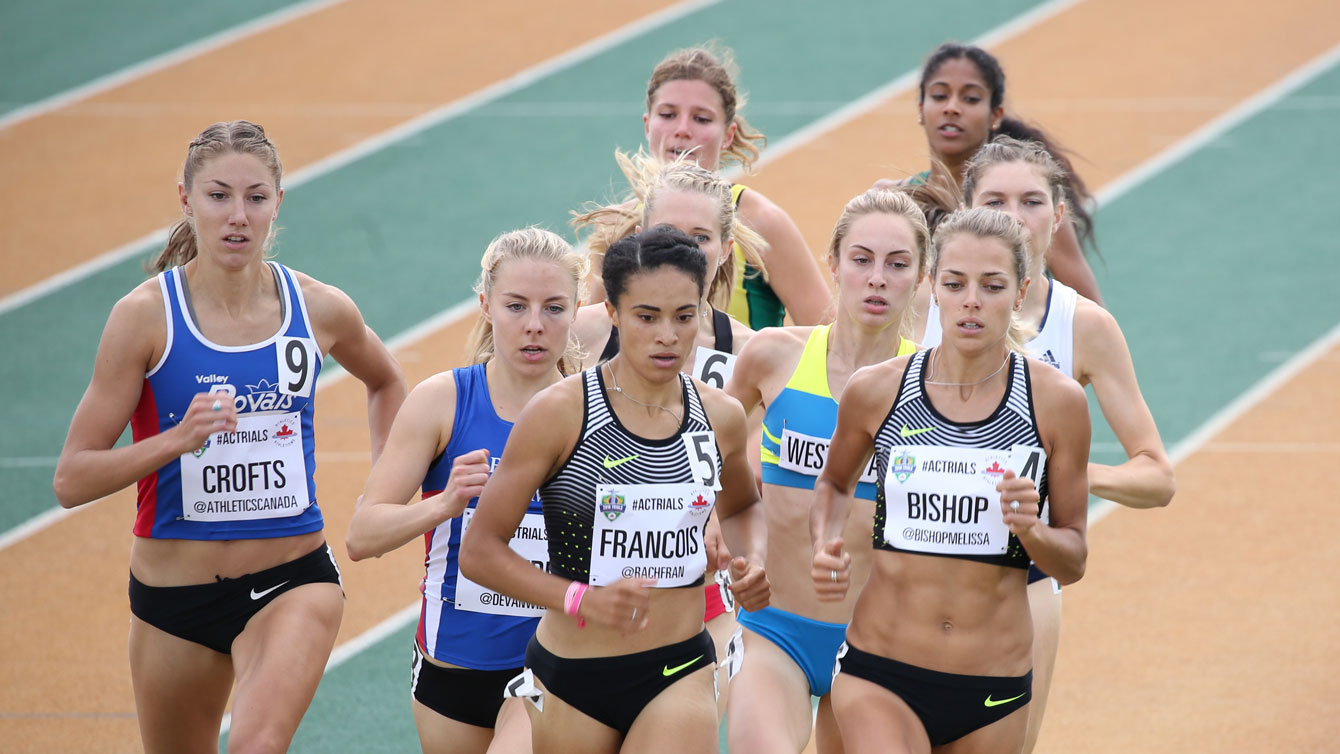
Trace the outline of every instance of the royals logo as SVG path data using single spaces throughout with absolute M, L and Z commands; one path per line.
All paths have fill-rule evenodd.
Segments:
M 600 512 L 605 515 L 608 520 L 613 521 L 617 519 L 626 509 L 626 501 L 624 496 L 614 492 L 601 493 L 599 507 Z
M 890 471 L 899 483 L 904 483 L 916 470 L 916 458 L 909 453 L 903 452 L 891 457 L 890 462 Z

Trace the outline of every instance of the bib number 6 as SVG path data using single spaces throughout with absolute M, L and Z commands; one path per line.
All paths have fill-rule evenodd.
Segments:
M 732 376 L 736 359 L 736 355 L 700 346 L 695 353 L 694 361 L 698 379 L 706 384 L 719 389 L 723 389 Z
M 310 397 L 315 379 L 316 365 L 319 358 L 314 339 L 302 337 L 281 337 L 276 339 L 276 347 L 278 382 L 278 391 L 282 394 L 303 397 Z

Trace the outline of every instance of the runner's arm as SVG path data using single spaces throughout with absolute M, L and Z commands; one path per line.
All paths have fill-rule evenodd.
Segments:
M 810 519 L 812 545 L 816 550 L 840 538 L 848 519 L 851 503 L 858 481 L 874 450 L 874 436 L 879 423 L 888 412 L 892 401 L 887 385 L 891 375 L 901 375 L 908 358 L 904 357 L 890 364 L 858 369 L 849 380 L 839 403 L 837 422 L 824 467 L 815 484 L 815 497 Z
M 831 295 L 825 280 L 798 227 L 785 211 L 757 191 L 749 190 L 742 194 L 739 211 L 741 221 L 762 236 L 768 244 L 765 260 L 768 281 L 796 324 L 809 325 L 821 323 L 830 315 Z
M 767 606 L 770 590 L 764 570 L 767 546 L 767 529 L 765 516 L 759 501 L 759 492 L 746 452 L 748 433 L 744 412 L 738 403 L 724 392 L 708 388 L 698 383 L 722 455 L 721 490 L 717 495 L 715 508 L 726 544 L 735 557 L 731 562 L 732 589 L 737 599 L 746 610 L 757 611 Z M 708 563 L 709 569 L 720 568 L 722 563 Z
M 356 561 L 369 557 L 378 557 L 403 545 L 460 513 L 483 486 L 488 474 L 488 460 L 486 450 L 458 457 L 444 491 L 409 505 L 435 457 L 442 453 L 450 437 L 456 402 L 455 380 L 450 371 L 428 379 L 413 389 L 394 420 L 384 452 L 374 465 L 363 493 L 359 498 L 346 535 L 346 545 L 351 559 Z
M 1088 497 L 1087 468 L 1091 434 L 1085 393 L 1078 383 L 1056 370 L 1047 371 L 1043 364 L 1029 360 L 1038 425 L 1045 433 L 1043 439 L 1047 449 L 1047 462 L 1049 520 L 1046 524 L 1037 519 L 1035 508 L 1025 527 L 1011 522 L 1011 516 L 1006 513 L 1006 520 L 1038 568 L 1064 585 L 1076 582 L 1083 576 L 1087 555 L 1086 528 Z M 1013 472 L 1008 472 L 1006 484 L 1012 481 Z M 1009 497 L 1002 494 L 1002 504 Z
M 377 335 L 366 324 L 359 310 L 350 297 L 338 288 L 323 284 L 299 272 L 299 278 L 318 337 L 318 345 L 347 371 L 366 386 L 372 462 L 376 462 L 381 454 L 395 416 L 407 393 L 406 380 L 399 364 Z
M 1055 279 L 1074 289 L 1081 295 L 1101 306 L 1102 302 L 1098 283 L 1084 255 L 1077 235 L 1071 222 L 1063 221 L 1053 237 L 1052 245 L 1047 252 L 1047 266 Z
M 1104 417 L 1123 446 L 1129 460 L 1114 466 L 1089 462 L 1089 492 L 1134 509 L 1167 506 L 1175 492 L 1175 479 L 1172 464 L 1165 450 L 1153 417 L 1141 393 L 1128 346 L 1115 318 L 1103 308 L 1081 303 L 1081 309 L 1077 314 L 1076 333 L 1085 333 L 1084 338 L 1076 337 L 1077 361 L 1084 370 L 1080 380 L 1092 385 Z
M 224 395 L 217 413 L 211 409 L 216 399 L 203 393 L 196 395 L 181 422 L 175 427 L 122 447 L 113 447 L 130 420 L 141 397 L 157 341 L 166 347 L 166 329 L 162 300 L 155 281 L 148 281 L 120 300 L 111 311 L 101 339 L 90 384 L 75 411 L 53 480 L 53 489 L 61 507 L 72 508 L 109 495 L 133 483 L 183 454 L 201 448 L 213 432 L 236 429 L 236 409 Z
M 575 444 L 577 433 L 582 425 L 581 377 L 577 376 L 549 387 L 531 399 L 515 422 L 502 457 L 482 492 L 460 550 L 460 571 L 469 579 L 485 587 L 531 604 L 562 610 L 569 580 L 542 571 L 510 548 L 510 542 L 522 520 L 536 491 L 557 469 Z

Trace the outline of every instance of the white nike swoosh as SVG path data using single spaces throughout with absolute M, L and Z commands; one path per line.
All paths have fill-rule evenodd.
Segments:
M 253 589 L 251 590 L 250 594 L 251 600 L 257 600 L 261 599 L 270 593 L 290 582 L 287 579 L 286 581 L 259 592 Z

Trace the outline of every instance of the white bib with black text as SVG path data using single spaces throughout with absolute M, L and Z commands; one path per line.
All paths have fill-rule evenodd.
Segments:
M 657 587 L 676 587 L 694 584 L 704 575 L 707 564 L 703 535 L 706 521 L 715 501 L 715 492 L 710 486 L 691 483 L 597 485 L 589 581 L 592 586 L 607 586 L 623 578 L 657 578 Z

